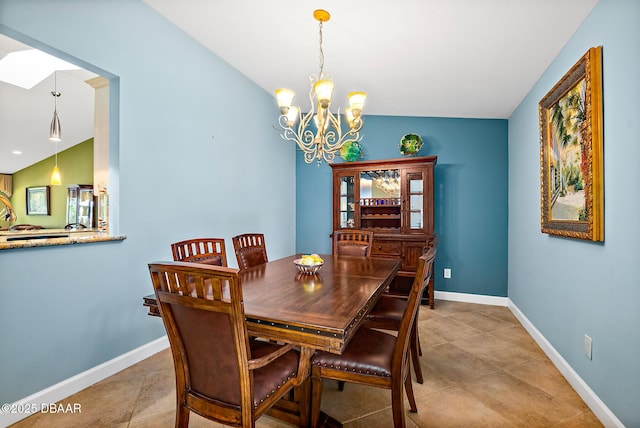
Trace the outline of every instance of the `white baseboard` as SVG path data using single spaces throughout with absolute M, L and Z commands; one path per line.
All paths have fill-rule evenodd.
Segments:
M 503 297 L 494 296 L 471 294 L 465 293 L 451 292 L 439 291 L 435 290 L 434 295 L 435 299 L 480 304 L 500 306 L 508 306 L 508 297 Z
M 585 382 L 542 334 L 537 329 L 511 300 L 508 298 L 508 307 L 557 368 L 596 416 L 605 427 L 625 428 L 623 424 Z
M 22 399 L 11 405 L 16 408 L 41 408 L 42 404 L 55 403 L 63 399 L 127 368 L 169 347 L 167 335 L 162 337 L 83 372 Z M 29 416 L 31 413 L 8 413 L 0 412 L 0 426 L 5 427 Z

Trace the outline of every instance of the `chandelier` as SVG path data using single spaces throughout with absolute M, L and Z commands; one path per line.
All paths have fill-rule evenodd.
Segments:
M 309 95 L 310 107 L 308 112 L 303 113 L 298 106 L 292 105 L 295 94 L 291 89 L 281 88 L 276 90 L 276 96 L 280 109 L 279 124 L 282 129 L 282 139 L 294 141 L 304 153 L 304 159 L 306 163 L 310 163 L 315 159 L 320 164 L 323 160 L 328 163 L 332 163 L 336 154 L 347 141 L 361 141 L 359 133 L 363 123 L 362 112 L 366 96 L 366 92 L 352 92 L 347 95 L 349 106 L 345 110 L 344 118 L 349 128 L 343 131 L 339 108 L 336 115 L 329 110 L 334 86 L 331 75 L 325 75 L 323 70 L 324 64 L 324 55 L 322 45 L 322 34 L 323 22 L 330 20 L 330 15 L 327 11 L 319 9 L 314 11 L 313 16 L 319 23 L 319 75 L 312 74 L 309 76 L 310 88 Z M 310 126 L 313 120 L 314 127 Z

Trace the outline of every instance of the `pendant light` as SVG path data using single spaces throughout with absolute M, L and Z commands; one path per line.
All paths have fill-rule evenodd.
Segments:
M 54 113 L 50 128 L 49 139 L 55 142 L 55 165 L 53 169 L 50 181 L 50 185 L 61 185 L 61 174 L 57 163 L 58 149 L 58 142 L 61 141 L 61 127 L 59 117 L 57 113 L 57 98 L 61 96 L 61 93 L 57 91 L 57 72 L 54 72 L 54 89 L 51 93 L 54 98 Z
M 50 183 L 52 185 L 61 185 L 61 177 L 60 170 L 57 163 L 58 150 L 57 147 L 57 143 L 56 141 L 55 161 L 55 165 L 52 172 Z
M 59 117 L 57 113 L 57 98 L 61 96 L 61 93 L 57 91 L 57 72 L 54 72 L 54 89 L 51 93 L 54 98 L 54 113 L 53 118 L 51 122 L 50 129 L 49 139 L 56 142 L 61 141 L 61 127 Z

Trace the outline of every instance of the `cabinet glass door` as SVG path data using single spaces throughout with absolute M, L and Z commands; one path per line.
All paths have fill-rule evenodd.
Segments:
M 409 229 L 414 230 L 423 230 L 425 222 L 424 215 L 424 178 L 422 173 L 416 172 L 407 173 L 407 179 L 408 189 L 407 196 L 409 204 L 408 209 L 408 220 L 407 224 Z
M 351 175 L 340 176 L 339 185 L 339 193 L 340 225 L 339 223 L 340 228 L 355 228 L 355 176 Z
M 93 198 L 93 193 L 92 189 L 80 189 L 79 196 L 78 209 L 78 213 L 77 222 L 87 227 L 88 228 L 92 228 Z
M 360 173 L 360 197 L 359 201 L 360 205 L 360 221 L 362 229 L 370 229 L 380 231 L 398 231 L 401 226 L 401 177 L 398 169 L 392 169 L 390 170 L 376 170 L 364 171 Z
M 74 187 L 68 189 L 67 206 L 67 217 L 66 224 L 72 224 L 77 223 L 77 219 L 78 199 L 79 188 Z

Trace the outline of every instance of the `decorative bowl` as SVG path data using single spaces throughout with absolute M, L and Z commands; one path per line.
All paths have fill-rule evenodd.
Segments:
M 323 262 L 312 265 L 301 264 L 301 260 L 303 259 L 295 259 L 294 262 L 299 271 L 299 272 L 310 275 L 317 273 L 324 264 Z
M 415 134 L 407 134 L 402 137 L 399 145 L 401 154 L 407 156 L 413 155 L 417 154 L 422 147 L 423 143 L 422 139 L 419 135 Z
M 343 145 L 340 150 L 340 155 L 344 160 L 348 162 L 352 162 L 357 160 L 362 157 L 362 148 L 360 144 L 356 141 L 350 140 L 352 141 L 346 141 Z

